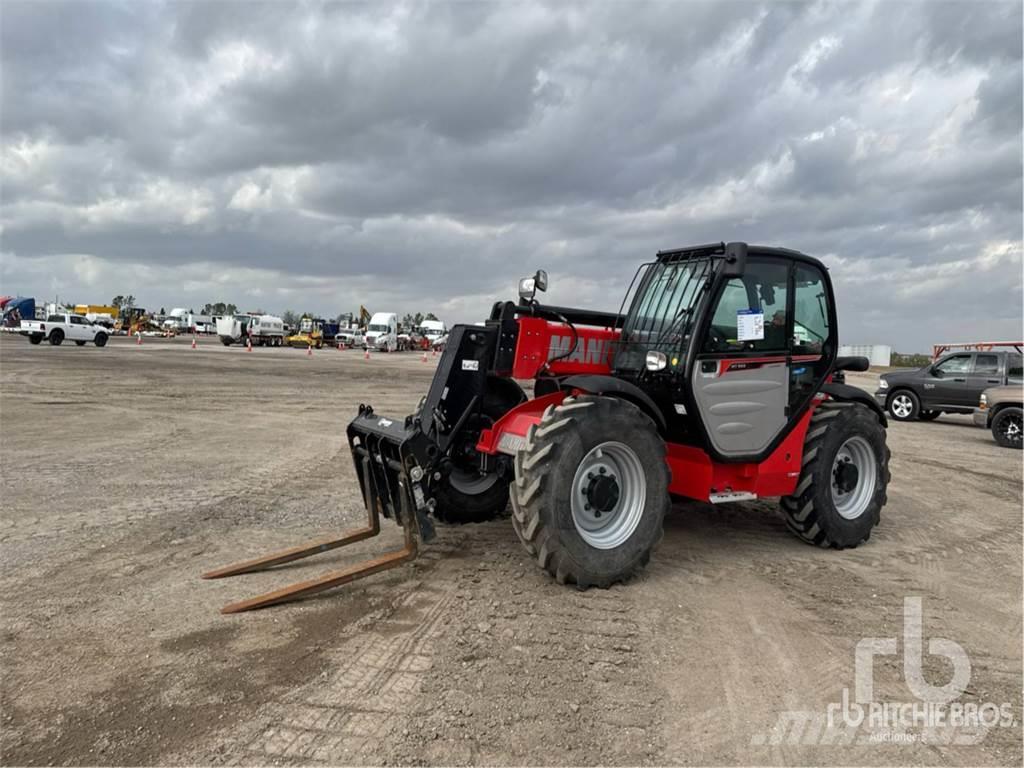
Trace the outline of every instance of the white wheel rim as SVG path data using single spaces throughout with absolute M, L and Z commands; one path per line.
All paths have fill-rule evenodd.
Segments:
M 866 439 L 860 436 L 853 436 L 842 444 L 836 454 L 830 475 L 830 481 L 833 503 L 839 515 L 845 519 L 852 520 L 861 516 L 871 503 L 877 485 L 877 464 L 874 450 Z M 856 478 L 851 487 L 843 482 L 843 473 L 850 473 L 850 466 L 856 473 Z
M 892 403 L 892 411 L 894 415 L 900 418 L 905 418 L 909 417 L 912 411 L 912 400 L 906 395 L 899 394 L 894 397 Z
M 622 442 L 608 441 L 594 447 L 582 459 L 576 471 L 571 488 L 571 509 L 574 526 L 583 540 L 592 547 L 603 550 L 613 549 L 627 541 L 637 528 L 642 517 L 646 500 L 646 479 L 642 463 L 634 450 Z M 610 480 L 617 489 L 617 499 L 609 506 L 599 510 L 593 503 L 594 482 L 607 484 Z
M 1002 431 L 1004 436 L 1009 442 L 1018 443 L 1022 441 L 1022 420 L 1020 416 L 1010 415 L 1004 418 L 1004 423 Z

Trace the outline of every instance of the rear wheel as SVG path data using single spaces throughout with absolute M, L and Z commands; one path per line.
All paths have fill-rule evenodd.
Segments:
M 936 410 L 922 410 L 919 414 L 918 418 L 923 421 L 933 421 L 939 417 L 942 413 L 942 411 Z
M 479 455 L 475 447 L 482 429 L 491 427 L 502 416 L 527 398 L 520 387 L 511 380 L 493 378 L 488 380 L 488 387 L 479 414 L 472 415 L 447 453 L 453 464 L 450 473 L 441 482 L 435 493 L 436 505 L 433 515 L 439 521 L 451 524 L 461 524 L 483 522 L 494 518 L 508 508 L 510 473 L 502 473 L 504 467 L 499 464 L 484 474 L 479 470 Z
M 794 495 L 782 499 L 781 504 L 789 529 L 805 542 L 838 549 L 855 547 L 869 538 L 872 530 L 879 522 L 881 509 L 886 503 L 887 486 L 890 476 L 888 465 L 890 453 L 886 443 L 885 429 L 871 410 L 857 403 L 829 401 L 818 406 L 812 417 L 804 443 L 801 474 Z
M 31 344 L 36 345 L 41 343 L 43 339 L 42 335 L 31 335 L 28 337 Z
M 669 502 L 665 445 L 650 418 L 632 404 L 617 398 L 584 396 L 566 398 L 561 405 L 550 407 L 527 435 L 525 448 L 518 453 L 515 463 L 515 485 L 512 495 L 513 525 L 527 552 L 560 583 L 575 583 L 581 589 L 591 586 L 607 587 L 629 577 L 648 562 L 653 548 L 661 538 L 663 521 Z
M 898 421 L 908 421 L 916 419 L 920 411 L 920 402 L 916 394 L 909 390 L 899 390 L 891 395 L 886 406 L 891 417 Z
M 63 331 L 59 329 L 55 329 L 55 330 L 51 332 L 49 339 L 50 345 L 57 346 L 61 345 L 64 339 L 64 335 Z
M 230 339 L 222 338 L 221 340 L 223 345 L 227 347 L 231 345 L 232 341 Z
M 991 429 L 995 441 L 1001 446 L 1009 448 L 1022 449 L 1022 409 L 1015 407 L 1007 407 L 998 411 L 992 421 Z

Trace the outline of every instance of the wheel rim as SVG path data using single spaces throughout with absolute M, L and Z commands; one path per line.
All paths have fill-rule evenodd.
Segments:
M 894 415 L 900 418 L 906 418 L 910 416 L 913 408 L 913 404 L 909 396 L 901 394 L 895 396 L 892 401 L 891 408 Z
M 621 442 L 609 441 L 596 446 L 585 455 L 577 468 L 572 484 L 571 509 L 574 526 L 585 542 L 596 549 L 612 549 L 626 542 L 636 529 L 642 516 L 646 499 L 646 482 L 642 463 L 633 449 Z
M 1022 440 L 1022 434 L 1024 434 L 1022 430 L 1022 416 L 1012 415 L 1004 418 L 1002 433 L 1005 439 L 1012 443 L 1020 443 Z
M 458 440 L 452 445 L 449 453 L 454 465 L 448 479 L 454 489 L 466 495 L 476 495 L 486 492 L 499 480 L 496 472 L 481 473 L 477 468 L 478 460 L 475 448 L 480 431 L 493 426 L 494 420 L 483 413 L 472 418 L 462 431 L 462 439 Z
M 849 520 L 858 518 L 869 507 L 875 491 L 877 480 L 877 464 L 874 451 L 866 439 L 860 436 L 854 436 L 843 442 L 836 454 L 831 471 L 831 487 L 833 503 L 840 516 Z

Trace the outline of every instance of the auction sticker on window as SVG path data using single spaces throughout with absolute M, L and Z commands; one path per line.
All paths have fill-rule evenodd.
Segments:
M 764 314 L 761 310 L 755 309 L 737 310 L 737 338 L 739 341 L 764 340 Z

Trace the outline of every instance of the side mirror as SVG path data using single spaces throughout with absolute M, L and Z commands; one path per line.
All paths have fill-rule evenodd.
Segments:
M 942 378 L 944 374 L 942 370 L 936 366 L 931 366 L 930 371 L 931 375 L 935 377 Z
M 519 281 L 519 286 L 518 291 L 520 299 L 528 303 L 533 301 L 536 291 L 546 291 L 548 284 L 548 276 L 545 270 L 538 270 L 533 277 L 523 278 Z

